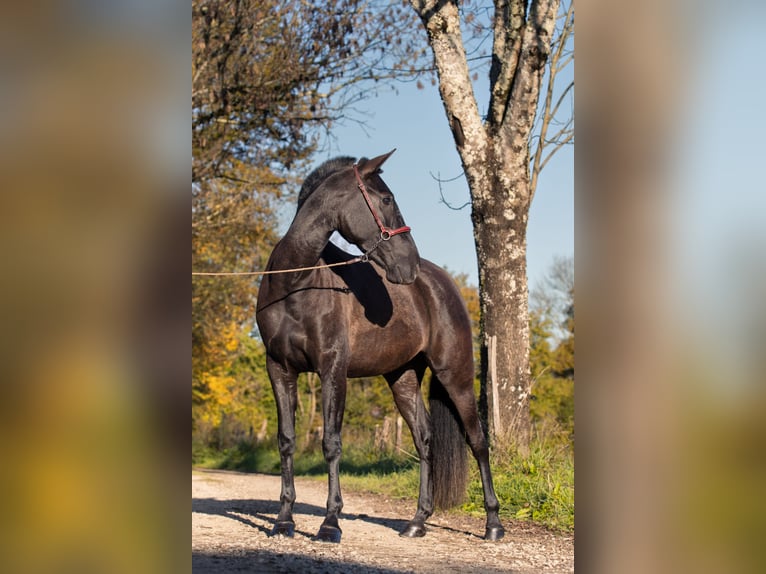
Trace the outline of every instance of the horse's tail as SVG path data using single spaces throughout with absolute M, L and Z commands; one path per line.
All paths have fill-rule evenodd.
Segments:
M 431 454 L 434 491 L 434 503 L 436 507 L 445 509 L 453 507 L 463 502 L 467 483 L 467 449 L 464 431 L 454 405 L 442 383 L 436 376 L 432 375 L 429 394 L 430 413 L 432 425 Z

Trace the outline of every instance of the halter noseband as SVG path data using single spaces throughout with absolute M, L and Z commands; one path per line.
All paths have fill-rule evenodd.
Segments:
M 381 230 L 380 239 L 387 242 L 393 236 L 411 231 L 410 226 L 403 226 L 396 229 L 392 229 L 385 226 L 375 209 L 370 198 L 367 190 L 358 170 L 358 164 L 354 162 L 353 167 L 358 186 L 380 230 Z

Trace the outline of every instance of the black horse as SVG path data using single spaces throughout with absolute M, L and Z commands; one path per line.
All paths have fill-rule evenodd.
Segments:
M 324 424 L 322 447 L 328 465 L 329 485 L 326 516 L 316 537 L 319 541 L 340 542 L 341 534 L 338 519 L 343 505 L 339 481 L 341 434 L 348 377 L 384 375 L 390 386 L 396 404 L 411 431 L 420 459 L 420 489 L 416 514 L 400 535 L 413 537 L 425 535 L 425 522 L 436 506 L 448 507 L 460 501 L 465 491 L 467 468 L 466 439 L 479 465 L 487 515 L 485 539 L 496 540 L 504 537 L 490 471 L 487 443 L 479 419 L 473 384 L 474 374 L 471 327 L 465 305 L 451 278 L 437 266 L 421 258 L 389 189 L 380 176 L 381 166 L 393 151 L 372 159 L 341 157 L 323 163 L 306 178 L 299 195 L 297 213 L 286 235 L 274 248 L 267 270 L 275 271 L 349 262 L 353 257 L 328 242 L 334 230 L 366 252 L 359 263 L 264 276 L 258 296 L 257 321 L 267 352 L 267 366 L 278 410 L 278 443 L 281 456 L 281 508 L 272 534 L 293 536 L 295 528 L 292 511 L 295 500 L 293 461 L 295 442 L 296 379 L 300 372 L 316 372 L 320 375 Z M 426 367 L 432 371 L 428 412 L 419 389 Z

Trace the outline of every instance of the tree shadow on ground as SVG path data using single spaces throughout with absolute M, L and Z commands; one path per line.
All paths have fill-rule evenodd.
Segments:
M 218 574 L 230 572 L 257 572 L 261 574 L 304 574 L 308 572 L 332 572 L 338 574 L 401 574 L 401 570 L 332 559 L 313 557 L 281 551 L 254 550 L 236 554 L 192 552 L 192 572 L 199 574 Z

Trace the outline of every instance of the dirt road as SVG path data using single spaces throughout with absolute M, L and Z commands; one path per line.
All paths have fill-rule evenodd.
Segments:
M 414 512 L 416 499 L 404 502 L 373 495 L 344 492 L 344 510 L 341 523 L 343 538 L 339 545 L 311 541 L 322 520 L 326 498 L 326 483 L 308 479 L 296 479 L 297 500 L 295 508 L 296 534 L 294 539 L 274 538 L 268 536 L 278 512 L 279 478 L 275 476 L 219 471 L 194 470 L 192 474 L 192 571 L 199 573 L 243 572 L 320 574 L 325 573 L 383 574 L 404 573 L 563 573 L 573 572 L 573 537 L 554 534 L 544 529 L 521 522 L 505 522 L 506 536 L 501 542 L 483 542 L 484 519 L 438 512 L 427 523 L 428 533 L 423 539 L 401 539 L 397 534 Z

